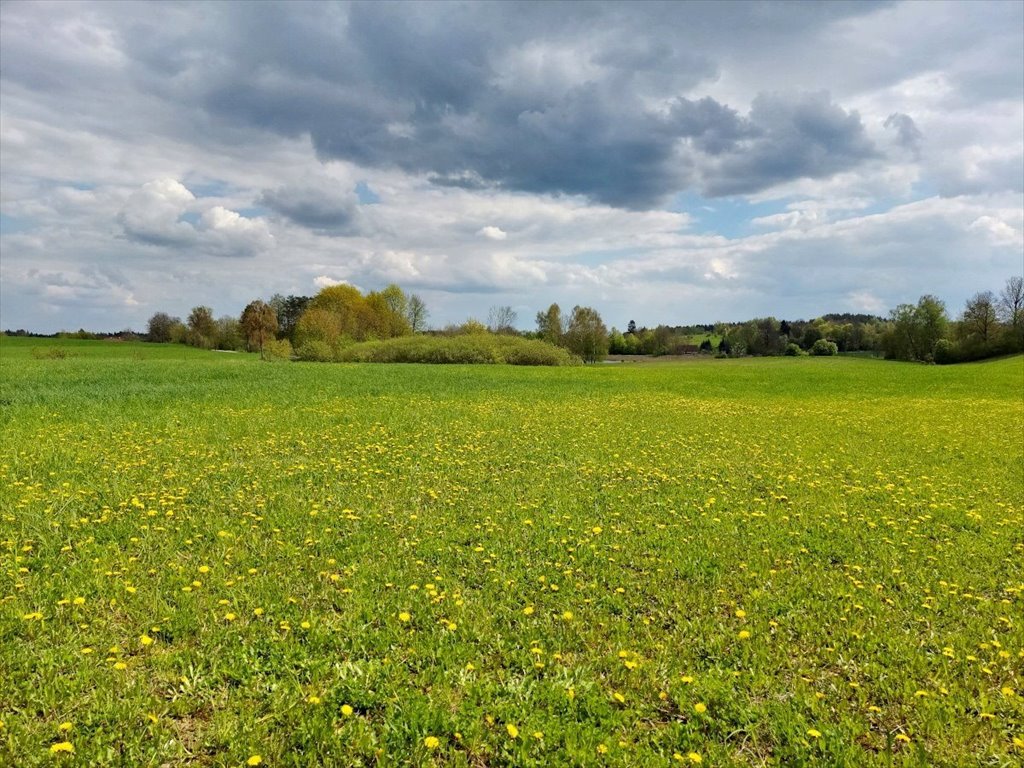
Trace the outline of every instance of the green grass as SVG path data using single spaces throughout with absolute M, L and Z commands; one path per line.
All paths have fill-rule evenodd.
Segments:
M 1020 765 L 1024 737 L 1024 357 L 945 368 L 850 358 L 707 359 L 674 365 L 565 368 L 261 363 L 253 355 L 209 353 L 177 346 L 2 338 L 0 353 L 0 765 L 241 765 L 258 754 L 265 765 L 624 766 L 710 765 L 919 766 Z M 50 753 L 66 741 L 74 753 Z

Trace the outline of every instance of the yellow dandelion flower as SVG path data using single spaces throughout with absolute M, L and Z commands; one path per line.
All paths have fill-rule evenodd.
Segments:
M 518 737 L 519 733 L 518 727 L 510 723 L 506 725 L 506 730 L 510 738 L 515 739 Z
M 154 642 L 153 638 L 146 634 L 140 635 L 140 644 L 145 647 L 146 646 L 151 646 Z
M 428 736 L 424 738 L 423 745 L 429 750 L 434 750 L 438 748 L 440 744 L 440 740 L 434 736 Z
M 232 613 L 233 612 L 229 612 L 225 614 L 224 619 L 229 622 L 234 622 L 237 618 L 236 614 Z
M 307 698 L 307 702 L 312 705 L 317 705 L 321 703 L 321 698 L 315 695 L 311 695 Z
M 72 743 L 67 741 L 56 743 L 50 746 L 49 750 L 51 754 L 58 754 L 63 753 L 74 754 L 74 747 Z
M 741 609 L 737 609 L 735 612 L 735 616 L 738 618 L 743 618 L 747 615 L 745 611 Z
M 687 756 L 691 763 L 696 764 L 702 764 L 702 757 L 699 753 L 693 752 L 689 752 Z
M 707 710 L 707 706 L 703 703 L 698 702 L 694 706 L 694 711 L 698 714 L 704 714 Z
M 737 637 L 741 640 L 745 640 L 750 638 L 751 634 L 748 630 L 743 630 L 738 633 Z
M 524 615 L 529 616 L 533 614 L 535 609 L 532 605 L 527 605 L 529 606 L 524 607 L 522 611 Z
M 571 621 L 574 617 L 573 611 L 567 610 L 562 613 L 562 618 L 567 621 Z
M 80 597 L 75 597 L 72 601 L 74 605 L 83 605 L 86 601 L 84 597 L 78 596 Z
M 812 738 L 817 739 L 822 736 L 821 732 L 816 729 L 811 728 L 807 730 L 807 735 Z
M 341 708 L 341 714 L 345 717 L 349 717 L 353 715 L 354 711 L 353 707 L 348 704 L 344 704 Z
M 404 623 L 411 621 L 411 614 L 405 611 L 401 611 L 398 615 L 399 620 Z
M 608 751 L 608 747 L 604 744 L 602 743 L 597 746 L 597 752 L 602 755 L 606 754 Z

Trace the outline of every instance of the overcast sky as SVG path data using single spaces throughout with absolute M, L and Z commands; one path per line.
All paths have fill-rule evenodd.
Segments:
M 926 292 L 937 294 L 956 314 L 967 297 L 1024 271 L 1024 2 L 673 3 L 175 3 L 3 2 L 0 13 L 0 326 L 50 332 L 62 329 L 140 330 L 158 309 L 183 316 L 196 304 L 212 305 L 216 315 L 237 314 L 249 300 L 278 292 L 307 295 L 340 280 L 370 291 L 394 282 L 426 299 L 433 326 L 486 315 L 492 305 L 512 305 L 525 329 L 548 303 L 592 305 L 610 325 L 711 322 L 771 314 L 788 320 L 841 311 L 883 313 Z

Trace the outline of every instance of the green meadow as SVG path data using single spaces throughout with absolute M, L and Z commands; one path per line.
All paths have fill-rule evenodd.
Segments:
M 347 364 L 262 363 L 253 355 L 206 352 L 181 346 L 1 338 L 0 369 L 0 765 L 163 766 L 1012 766 L 1024 759 L 1024 357 L 942 367 L 849 358 L 773 358 L 557 368 Z

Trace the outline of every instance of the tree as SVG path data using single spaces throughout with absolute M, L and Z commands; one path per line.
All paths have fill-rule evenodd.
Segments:
M 565 336 L 565 345 L 586 362 L 597 362 L 605 358 L 608 350 L 608 332 L 598 312 L 594 308 L 577 306 L 573 309 Z
M 286 297 L 276 293 L 267 304 L 275 311 L 279 337 L 294 340 L 295 329 L 299 319 L 311 300 L 310 297 L 290 295 Z
M 995 298 L 991 291 L 985 291 L 977 293 L 967 301 L 961 319 L 962 330 L 968 338 L 973 338 L 987 345 L 992 339 L 998 322 Z
M 157 312 L 148 320 L 147 340 L 151 342 L 160 343 L 167 343 L 175 340 L 175 336 L 182 325 L 180 318 L 173 317 L 163 312 Z
M 406 318 L 413 333 L 423 332 L 426 328 L 426 322 L 429 315 L 429 312 L 423 300 L 416 293 L 409 296 L 406 312 Z
M 515 323 L 517 322 L 518 316 L 511 306 L 504 305 L 502 306 L 492 306 L 489 311 L 488 316 L 488 328 L 492 333 L 509 334 L 516 334 Z
M 200 305 L 192 309 L 187 320 L 188 327 L 187 342 L 192 345 L 204 348 L 212 348 L 216 337 L 216 324 L 210 307 Z
M 631 334 L 636 334 L 637 328 L 635 321 L 631 319 L 627 325 L 627 329 L 626 333 Z
M 566 329 L 565 323 L 558 303 L 552 303 L 546 311 L 537 312 L 536 321 L 538 334 L 542 340 L 555 345 L 562 345 Z
M 1013 340 L 1015 348 L 1019 350 L 1024 349 L 1024 277 L 1014 276 L 1008 279 L 998 299 L 997 307 L 1000 320 L 1007 326 Z
M 275 337 L 278 327 L 277 314 L 271 306 L 261 300 L 256 300 L 249 303 L 242 312 L 240 321 L 249 349 L 259 351 L 261 359 L 265 359 L 264 350 L 266 343 Z
M 883 340 L 883 347 L 887 358 L 893 359 L 927 361 L 932 361 L 935 345 L 938 341 L 946 336 L 948 329 L 948 320 L 944 303 L 932 295 L 925 295 L 920 298 L 917 305 L 901 304 L 891 311 L 889 328 Z

